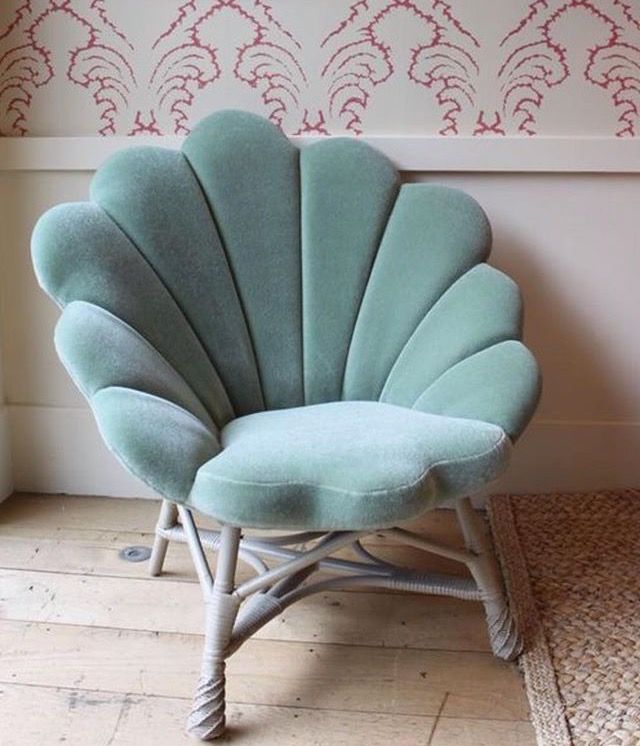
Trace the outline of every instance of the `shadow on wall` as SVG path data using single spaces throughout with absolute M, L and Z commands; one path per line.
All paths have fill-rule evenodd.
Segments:
M 495 491 L 528 492 L 533 480 L 537 491 L 567 491 L 621 488 L 636 486 L 640 433 L 636 423 L 605 420 L 596 414 L 591 418 L 552 414 L 559 411 L 583 408 L 589 412 L 623 412 L 629 407 L 629 397 L 622 382 L 618 382 L 616 369 L 599 346 L 598 334 L 573 309 L 559 283 L 523 234 L 499 227 L 494 229 L 494 248 L 490 261 L 516 281 L 523 292 L 525 312 L 525 341 L 538 360 L 543 373 L 543 393 L 537 414 L 515 449 L 510 472 L 497 483 Z
M 440 183 L 466 191 L 481 203 L 492 224 L 494 241 L 490 262 L 512 277 L 523 291 L 525 310 L 525 342 L 537 357 L 544 375 L 543 396 L 536 416 L 516 448 L 509 472 L 491 491 L 533 492 L 576 491 L 637 486 L 640 480 L 640 337 L 634 320 L 638 318 L 636 279 L 640 272 L 640 251 L 637 228 L 637 175 L 601 174 L 467 172 L 463 173 L 404 173 L 404 181 Z

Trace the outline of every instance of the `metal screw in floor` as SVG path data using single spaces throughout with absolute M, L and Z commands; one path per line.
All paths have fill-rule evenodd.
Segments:
M 120 558 L 126 561 L 136 563 L 145 561 L 149 559 L 151 555 L 151 548 L 147 546 L 129 546 L 122 549 L 119 553 Z

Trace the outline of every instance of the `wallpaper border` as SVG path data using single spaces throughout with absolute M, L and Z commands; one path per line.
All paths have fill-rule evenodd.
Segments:
M 500 8 L 454 0 L 338 0 L 322 3 L 277 3 L 272 0 L 183 0 L 179 3 L 124 4 L 110 0 L 2 0 L 0 15 L 0 130 L 7 136 L 87 133 L 104 135 L 187 134 L 193 122 L 220 105 L 259 111 L 288 133 L 311 135 L 384 133 L 387 121 L 447 137 L 466 136 L 491 137 L 576 135 L 636 137 L 640 134 L 640 14 L 637 0 L 517 0 Z

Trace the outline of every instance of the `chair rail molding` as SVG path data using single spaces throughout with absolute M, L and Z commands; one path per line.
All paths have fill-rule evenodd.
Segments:
M 400 170 L 408 172 L 488 172 L 601 173 L 640 173 L 640 138 L 598 137 L 456 137 L 393 135 L 376 135 L 360 138 L 388 156 Z M 113 153 L 125 147 L 152 146 L 179 148 L 184 138 L 179 136 L 136 135 L 132 136 L 36 137 L 0 137 L 0 171 L 77 171 L 94 170 Z M 317 141 L 320 136 L 291 136 L 292 141 L 301 146 Z

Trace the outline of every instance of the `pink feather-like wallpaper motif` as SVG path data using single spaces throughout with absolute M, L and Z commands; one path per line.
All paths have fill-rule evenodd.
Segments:
M 216 108 L 239 107 L 262 113 L 290 134 L 423 134 L 493 136 L 582 135 L 633 137 L 640 133 L 640 0 L 327 0 L 320 2 L 293 0 L 2 0 L 0 7 L 0 132 L 3 136 L 185 134 L 198 119 Z

